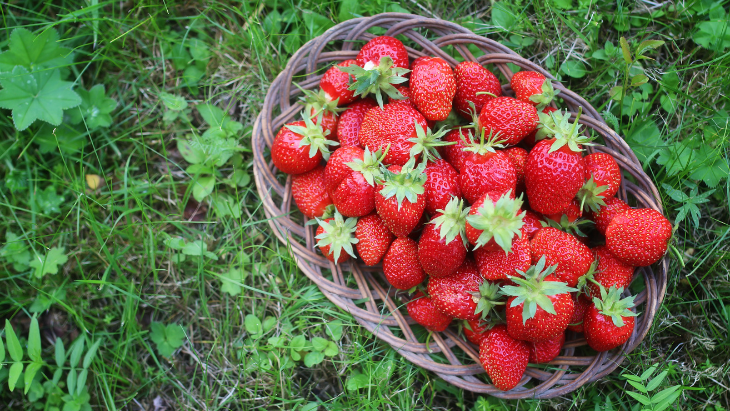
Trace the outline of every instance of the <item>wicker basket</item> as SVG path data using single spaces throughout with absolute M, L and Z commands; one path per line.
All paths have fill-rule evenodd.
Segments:
M 270 160 L 269 149 L 279 128 L 298 117 L 302 107 L 295 103 L 300 93 L 292 83 L 297 81 L 303 88 L 316 89 L 324 69 L 334 62 L 355 58 L 360 47 L 375 36 L 365 31 L 373 27 L 382 27 L 392 36 L 402 35 L 419 45 L 418 49 L 408 49 L 411 58 L 426 55 L 439 56 L 454 67 L 458 62 L 446 51 L 459 53 L 464 59 L 491 65 L 509 79 L 513 74 L 507 62 L 552 77 L 548 72 L 495 41 L 477 35 L 454 23 L 407 14 L 389 13 L 367 18 L 353 19 L 337 25 L 299 49 L 271 85 L 253 130 L 254 169 L 257 188 L 270 224 L 279 240 L 290 246 L 299 267 L 334 304 L 352 314 L 359 323 L 414 364 L 429 370 L 450 383 L 463 389 L 509 399 L 530 398 L 550 398 L 572 392 L 585 384 L 599 379 L 616 369 L 627 353 L 634 349 L 646 335 L 665 293 L 669 258 L 665 256 L 656 266 L 637 269 L 635 277 L 643 276 L 647 288 L 636 297 L 638 315 L 635 331 L 627 343 L 613 351 L 591 356 L 576 356 L 576 348 L 586 345 L 585 339 L 569 333 L 561 356 L 545 366 L 530 366 L 517 387 L 505 393 L 487 383 L 478 359 L 478 348 L 457 335 L 454 329 L 434 334 L 428 346 L 423 332 L 410 328 L 415 322 L 406 314 L 403 296 L 384 282 L 381 267 L 368 267 L 355 263 L 336 266 L 315 251 L 314 226 L 305 226 L 305 218 L 297 211 L 291 195 L 291 180 L 276 170 Z M 584 111 L 579 121 L 604 139 L 606 146 L 596 146 L 590 150 L 610 153 L 617 160 L 624 174 L 623 184 L 617 196 L 632 205 L 662 210 L 659 193 L 624 140 L 608 127 L 597 111 L 583 98 L 555 83 L 568 109 L 575 113 L 581 105 Z M 470 43 L 485 53 L 476 59 L 467 48 Z M 505 95 L 513 94 L 508 85 L 504 89 Z

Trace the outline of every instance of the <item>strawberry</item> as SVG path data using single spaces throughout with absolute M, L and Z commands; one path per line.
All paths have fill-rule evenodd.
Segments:
M 502 89 L 499 80 L 492 72 L 475 62 L 462 62 L 456 66 L 454 72 L 456 83 L 456 91 L 453 104 L 458 113 L 469 120 L 472 114 L 469 102 L 474 105 L 474 109 L 478 114 L 486 102 L 496 96 L 498 97 L 502 95 Z M 478 93 L 488 92 L 483 94 Z
M 596 256 L 597 264 L 595 273 L 591 273 L 590 278 L 586 278 L 589 297 L 600 297 L 600 285 L 607 289 L 613 286 L 625 289 L 629 286 L 633 279 L 634 267 L 624 264 L 611 254 L 605 246 L 601 246 L 593 249 Z
M 583 293 L 573 293 L 574 309 L 573 314 L 571 315 L 567 329 L 573 331 L 577 333 L 582 333 L 584 329 L 583 323 L 585 314 L 588 308 L 592 303 Z
M 358 253 L 366 265 L 371 266 L 375 265 L 379 263 L 388 250 L 395 237 L 390 232 L 377 214 L 374 213 L 358 219 L 356 227 L 355 236 L 358 240 L 356 247 Z
M 297 206 L 304 215 L 309 218 L 321 217 L 327 207 L 332 204 L 332 200 L 326 190 L 325 185 L 325 168 L 320 165 L 308 172 L 292 176 L 292 196 Z
M 526 271 L 531 265 L 530 241 L 525 234 L 521 237 L 517 237 L 512 243 L 511 250 L 507 253 L 501 249 L 492 251 L 488 251 L 483 246 L 474 250 L 474 256 L 481 276 L 489 280 L 495 281 L 508 279 L 508 276 L 513 276 L 517 274 L 516 271 Z
M 577 118 L 575 123 L 569 123 L 569 113 L 562 114 L 556 112 L 549 115 L 541 114 L 541 119 L 549 118 L 555 123 L 551 126 L 540 124 L 550 132 L 553 138 L 541 141 L 530 151 L 525 174 L 526 191 L 531 208 L 535 211 L 547 215 L 561 213 L 568 207 L 584 183 L 585 171 L 585 165 L 582 157 L 580 144 L 588 144 L 590 139 L 579 134 Z
M 514 194 L 510 191 L 503 194 L 491 193 L 484 194 L 481 199 L 473 204 L 467 217 L 466 230 L 467 240 L 477 248 L 483 248 L 487 251 L 493 251 L 500 250 L 506 253 L 510 251 L 515 238 L 522 235 L 521 229 L 523 224 L 524 211 L 521 210 L 522 200 L 514 198 Z
M 497 192 L 501 193 L 510 190 L 514 193 L 516 189 L 517 179 L 515 167 L 507 154 L 502 151 L 495 150 L 495 147 L 502 147 L 491 135 L 489 140 L 485 141 L 483 133 L 479 142 L 468 143 L 464 149 L 469 152 L 464 158 L 460 169 L 459 183 L 463 196 L 471 203 L 475 203 L 487 192 Z
M 534 264 L 543 258 L 546 258 L 547 264 L 557 266 L 553 275 L 561 281 L 565 282 L 571 287 L 575 287 L 578 283 L 579 278 L 588 273 L 594 260 L 593 254 L 587 246 L 580 242 L 573 236 L 569 234 L 552 227 L 543 227 L 534 236 L 531 242 L 532 263 Z
M 406 307 L 409 314 L 415 321 L 430 331 L 435 332 L 441 332 L 445 330 L 452 321 L 452 317 L 440 312 L 435 306 L 430 298 L 419 291 L 414 296 L 412 300 L 407 303 Z
M 474 320 L 467 320 L 463 328 L 464 335 L 467 339 L 469 341 L 476 345 L 480 345 L 481 342 L 487 337 L 493 326 L 487 322 L 478 319 Z
M 404 167 L 394 166 L 383 170 L 383 176 L 376 188 L 375 205 L 378 213 L 392 233 L 398 237 L 404 237 L 410 234 L 419 222 L 425 208 L 424 184 L 426 179 L 425 168 L 425 163 L 421 163 L 417 168 L 413 168 L 415 161 L 411 160 Z
M 300 87 L 294 83 L 304 95 L 301 99 L 300 103 L 305 105 L 304 115 L 308 115 L 315 125 L 320 125 L 325 132 L 328 139 L 333 141 L 337 141 L 338 118 L 339 113 L 345 109 L 338 107 L 338 99 L 332 100 L 322 89 L 317 93 L 311 90 L 307 90 Z
M 354 146 L 362 147 L 359 138 L 359 132 L 364 118 L 367 112 L 378 104 L 372 99 L 366 98 L 351 104 L 340 116 L 337 129 L 337 137 L 341 147 Z
M 378 153 L 372 153 L 368 150 L 364 151 L 358 147 L 341 147 L 335 151 L 325 167 L 325 186 L 335 206 L 339 212 L 348 217 L 360 217 L 371 213 L 375 208 L 375 179 L 380 173 L 379 166 Z
M 530 210 L 526 210 L 525 215 L 523 218 L 523 225 L 522 230 L 524 234 L 528 239 L 532 239 L 534 235 L 539 229 L 543 227 L 542 222 L 542 218 L 534 212 Z
M 370 92 L 374 94 L 379 106 L 383 108 L 383 93 L 396 100 L 404 98 L 393 85 L 408 81 L 405 75 L 409 72 L 408 68 L 409 64 L 407 51 L 402 43 L 393 37 L 381 36 L 371 40 L 361 49 L 356 58 L 356 63 L 347 67 L 340 67 L 340 70 L 355 77 L 355 81 L 350 84 L 349 89 L 354 91 L 355 96 L 366 97 Z
M 488 100 L 481 109 L 479 116 L 479 125 L 488 135 L 497 135 L 504 145 L 515 145 L 537 128 L 538 120 L 538 113 L 534 106 L 530 104 L 510 97 L 503 96 Z
M 502 391 L 508 391 L 514 388 L 522 378 L 527 367 L 529 356 L 529 348 L 526 342 L 515 339 L 511 337 L 505 325 L 497 325 L 491 329 L 487 336 L 482 341 L 480 345 L 479 357 L 482 364 L 496 388 Z
M 507 328 L 509 335 L 516 339 L 535 342 L 551 339 L 565 331 L 574 308 L 570 292 L 577 290 L 560 281 L 551 274 L 557 269 L 554 265 L 546 268 L 546 259 L 543 257 L 534 265 L 524 272 L 519 272 L 523 278 L 516 276 L 510 278 L 517 286 L 507 285 L 502 287 L 502 294 L 509 296 L 506 313 L 507 319 Z
M 559 354 L 562 349 L 565 342 L 565 333 L 561 333 L 557 336 L 547 340 L 538 342 L 528 342 L 529 352 L 529 363 L 539 364 L 542 363 L 547 363 L 555 359 Z
M 459 172 L 466 156 L 470 155 L 470 151 L 463 151 L 469 144 L 473 143 L 473 128 L 469 127 L 460 127 L 447 133 L 443 140 L 449 143 L 454 143 L 451 145 L 441 147 L 442 156 L 452 165 L 457 172 Z
M 435 121 L 445 120 L 451 111 L 453 98 L 456 91 L 456 84 L 453 71 L 446 61 L 437 57 L 423 59 L 414 66 L 410 76 L 410 88 L 412 95 L 413 101 L 417 108 L 427 119 Z
M 604 191 L 597 193 L 605 198 L 614 196 L 618 191 L 621 184 L 621 171 L 615 159 L 610 154 L 602 153 L 593 153 L 584 157 L 584 161 L 586 169 L 586 180 L 593 178 L 596 185 L 605 187 Z
M 499 293 L 499 286 L 483 279 L 478 273 L 473 260 L 467 259 L 455 273 L 446 277 L 430 277 L 428 284 L 428 292 L 439 310 L 456 318 L 467 320 L 486 319 L 496 307 L 504 304 Z
M 289 123 L 281 128 L 274 139 L 271 149 L 271 158 L 277 169 L 288 174 L 301 174 L 311 170 L 320 164 L 321 160 L 329 157 L 329 146 L 338 144 L 327 139 L 321 127 L 313 124 L 312 120 L 305 116 L 305 120 Z
M 594 223 L 596 228 L 600 233 L 605 235 L 607 228 L 614 216 L 623 211 L 631 209 L 631 207 L 622 200 L 615 197 L 610 197 L 605 200 L 605 205 L 601 206 L 597 212 L 590 211 L 589 216 Z
M 317 245 L 327 259 L 338 264 L 348 260 L 350 256 L 356 259 L 352 245 L 357 244 L 358 240 L 353 235 L 357 222 L 357 218 L 348 218 L 346 221 L 340 213 L 335 212 L 334 217 L 323 220 L 317 220 L 319 226 L 316 231 L 315 239 L 318 240 Z
M 543 130 L 537 127 L 536 129 L 525 137 L 520 143 L 520 145 L 529 151 L 535 146 L 538 141 L 544 139 L 547 133 L 547 130 Z M 541 113 L 549 115 L 550 113 L 558 111 L 558 109 L 551 106 L 547 106 L 540 111 Z M 538 112 L 538 118 L 540 118 L 540 114 Z
M 550 80 L 540 73 L 532 71 L 521 71 L 514 74 L 510 81 L 510 85 L 514 92 L 517 99 L 532 104 L 541 108 L 549 105 L 555 96 L 559 91 L 555 91 Z
M 516 193 L 521 193 L 525 191 L 525 170 L 527 162 L 527 159 L 529 155 L 528 151 L 520 147 L 511 147 L 504 150 L 505 153 L 507 154 L 516 170 Z
M 611 350 L 625 343 L 633 333 L 636 313 L 631 310 L 634 305 L 634 296 L 621 299 L 622 288 L 611 287 L 608 291 L 601 289 L 601 298 L 593 297 L 593 304 L 589 306 L 584 319 L 584 332 L 586 340 L 589 346 L 599 352 Z
M 403 237 L 394 239 L 383 259 L 383 272 L 388 282 L 394 287 L 401 290 L 407 290 L 412 288 L 423 282 L 426 277 L 425 273 L 419 264 L 417 253 L 417 246 L 416 242 L 408 237 Z
M 573 235 L 576 239 L 585 245 L 589 245 L 589 236 L 583 231 L 591 225 L 591 221 L 586 219 L 581 218 L 582 211 L 577 198 L 571 202 L 566 210 L 562 213 L 553 214 L 544 216 L 544 221 L 546 222 L 546 226 L 552 227 Z
M 422 114 L 412 107 L 404 103 L 391 103 L 385 105 L 382 110 L 378 108 L 369 110 L 364 117 L 359 134 L 359 139 L 362 146 L 368 148 L 372 151 L 382 150 L 384 152 L 389 145 L 387 153 L 383 161 L 386 165 L 404 165 L 411 157 L 411 150 L 416 144 L 411 140 L 419 138 L 419 131 L 427 129 L 427 123 Z
M 329 68 L 320 80 L 319 87 L 325 94 L 326 100 L 331 101 L 336 101 L 336 105 L 341 106 L 345 106 L 354 102 L 356 98 L 353 91 L 348 89 L 350 81 L 356 81 L 352 76 L 340 70 L 341 67 L 347 67 L 358 63 L 354 60 L 346 60 Z
M 430 223 L 426 224 L 418 243 L 418 258 L 425 272 L 432 277 L 443 277 L 450 276 L 462 265 L 467 253 L 465 233 L 466 216 L 469 211 L 468 207 L 464 210 L 463 201 L 454 196 L 442 211 L 433 218 Z
M 432 215 L 436 214 L 440 210 L 444 209 L 453 197 L 461 198 L 461 191 L 458 182 L 458 172 L 446 161 L 442 159 L 437 159 L 436 161 L 428 163 L 425 169 L 427 176 L 426 182 L 424 183 L 425 197 L 425 211 Z
M 620 212 L 611 220 L 606 231 L 606 247 L 619 261 L 637 267 L 648 266 L 658 261 L 667 252 L 668 243 L 672 235 L 672 225 L 662 214 L 653 209 L 643 208 L 645 209 L 630 209 Z

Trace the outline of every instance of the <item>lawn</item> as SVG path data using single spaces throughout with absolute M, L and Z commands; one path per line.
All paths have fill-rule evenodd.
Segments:
M 355 0 L 301 1 L 146 0 L 132 1 L 66 0 L 49 1 L 13 0 L 0 4 L 0 315 L 0 409 L 93 410 L 397 409 L 410 410 L 641 410 L 632 376 L 664 375 L 646 396 L 676 385 L 681 393 L 669 409 L 730 410 L 730 189 L 728 160 L 730 148 L 730 36 L 727 3 L 697 0 L 679 2 L 563 0 L 472 3 L 441 0 L 359 2 Z M 389 11 L 410 13 L 452 21 L 498 41 L 554 73 L 565 86 L 586 98 L 628 142 L 659 190 L 674 231 L 666 297 L 645 340 L 615 372 L 568 395 L 549 400 L 507 401 L 463 391 L 410 363 L 333 304 L 298 269 L 288 249 L 272 233 L 253 180 L 251 133 L 270 84 L 298 47 L 340 21 Z M 662 40 L 643 59 L 626 64 L 621 41 L 633 52 L 645 40 Z M 214 165 L 204 164 L 193 147 L 200 137 L 216 141 Z

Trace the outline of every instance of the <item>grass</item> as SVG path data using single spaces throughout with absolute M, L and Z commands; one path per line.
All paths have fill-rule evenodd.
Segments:
M 666 384 L 688 386 L 673 408 L 720 410 L 729 408 L 730 245 L 730 186 L 727 179 L 729 58 L 721 39 L 706 44 L 700 29 L 721 18 L 723 4 L 704 1 L 676 3 L 586 1 L 500 2 L 485 6 L 441 0 L 394 3 L 384 0 L 359 5 L 351 1 L 156 1 L 123 2 L 75 1 L 40 2 L 19 0 L 0 4 L 0 51 L 7 51 L 10 32 L 21 27 L 37 32 L 54 27 L 76 55 L 66 78 L 82 88 L 104 84 L 107 96 L 118 101 L 109 127 L 78 126 L 85 144 L 36 124 L 22 132 L 15 131 L 9 110 L 0 110 L 0 176 L 0 231 L 5 239 L 0 257 L 0 313 L 24 339 L 34 311 L 39 319 L 44 359 L 52 364 L 56 337 L 68 344 L 79 336 L 104 340 L 91 366 L 87 384 L 92 409 L 175 410 L 321 409 L 462 409 L 466 410 L 553 409 L 633 409 L 635 401 L 624 392 L 633 389 L 621 373 L 639 375 L 655 362 L 668 372 Z M 565 84 L 600 110 L 615 113 L 619 127 L 660 190 L 668 215 L 677 225 L 674 244 L 685 265 L 673 257 L 666 297 L 648 336 L 616 372 L 569 395 L 550 400 L 502 401 L 459 390 L 405 361 L 331 303 L 298 270 L 285 246 L 273 237 L 252 181 L 250 133 L 269 84 L 299 46 L 331 24 L 350 17 L 348 7 L 365 16 L 385 11 L 405 11 L 460 22 L 478 33 L 504 42 L 561 77 Z M 198 110 L 166 122 L 163 116 L 170 111 L 158 96 L 163 92 L 183 96 L 192 107 L 209 101 L 240 124 L 240 162 L 221 166 L 214 194 L 224 193 L 242 205 L 240 216 L 221 215 L 206 202 L 195 201 L 188 164 L 178 148 L 176 140 L 208 127 Z M 667 41 L 643 63 L 648 83 L 627 91 L 621 104 L 610 95 L 626 69 L 618 44 L 622 36 L 634 45 L 647 38 Z M 21 244 L 32 257 L 58 246 L 69 259 L 56 273 L 37 278 L 27 265 L 16 269 L 9 246 Z M 34 401 L 19 390 L 8 392 L 6 367 L 0 370 L 0 402 L 10 409 L 58 406 L 49 391 Z M 185 336 L 169 357 L 162 356 L 152 335 L 151 323 L 179 324 Z M 308 345 L 317 337 L 334 342 L 338 351 L 315 364 L 317 356 L 292 358 L 316 349 L 297 350 L 296 336 L 303 336 Z M 677 223 L 678 209 L 689 202 L 665 187 L 691 195 L 691 184 L 710 201 L 696 204 L 699 217 L 696 225 L 690 215 Z M 187 254 L 170 246 L 172 238 L 182 238 L 194 248 Z M 220 182 L 235 170 L 242 170 L 241 183 L 230 187 Z M 100 175 L 102 183 L 94 191 L 86 184 L 86 175 Z M 44 208 L 48 188 L 64 199 Z M 241 287 L 236 296 L 221 290 L 224 283 Z M 201 257 L 201 243 L 213 255 Z M 233 282 L 224 279 L 240 267 Z M 66 387 L 67 366 L 59 386 Z

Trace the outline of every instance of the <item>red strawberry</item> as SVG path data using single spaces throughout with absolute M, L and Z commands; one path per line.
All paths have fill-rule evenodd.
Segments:
M 587 283 L 588 293 L 591 297 L 600 297 L 600 287 L 598 284 L 602 285 L 606 290 L 612 287 L 627 289 L 633 279 L 634 267 L 624 264 L 611 254 L 605 246 L 601 246 L 593 249 L 597 260 L 597 267 L 591 279 L 586 278 Z
M 585 166 L 581 153 L 580 144 L 587 144 L 590 139 L 578 133 L 578 122 L 569 123 L 569 114 L 561 114 L 556 112 L 548 116 L 554 123 L 551 127 L 541 124 L 555 136 L 548 140 L 542 140 L 530 151 L 525 174 L 526 191 L 531 208 L 535 211 L 547 215 L 561 213 L 568 207 L 584 183 L 585 171 Z
M 301 174 L 311 170 L 320 164 L 321 160 L 329 157 L 329 146 L 337 143 L 327 140 L 321 127 L 314 125 L 310 119 L 305 117 L 305 121 L 299 121 L 287 124 L 280 129 L 275 138 L 271 148 L 271 158 L 277 169 L 288 174 Z
M 546 134 L 546 130 L 542 130 L 538 128 L 532 132 L 525 137 L 519 144 L 529 151 L 535 146 L 538 141 L 544 139 Z M 558 111 L 558 109 L 551 106 L 548 106 L 543 109 L 540 112 L 544 114 L 549 114 Z M 538 112 L 538 118 L 541 116 Z
M 454 168 L 458 172 L 459 172 L 466 157 L 472 153 L 463 150 L 468 146 L 468 144 L 473 142 L 473 128 L 469 127 L 460 127 L 447 133 L 443 140 L 448 143 L 452 143 L 451 145 L 445 146 L 440 148 L 442 155 Z
M 515 93 L 517 99 L 537 106 L 539 105 L 543 107 L 548 105 L 558 93 L 554 89 L 550 80 L 540 73 L 532 71 L 521 71 L 514 74 L 510 81 L 510 85 Z
M 337 141 L 338 114 L 345 109 L 338 107 L 338 99 L 331 100 L 329 95 L 327 95 L 323 89 L 317 93 L 311 90 L 306 90 L 296 85 L 304 94 L 300 103 L 305 105 L 304 116 L 309 116 L 313 123 L 321 126 L 329 140 Z M 344 73 L 339 73 L 345 76 L 348 76 Z M 334 67 L 330 69 L 338 70 Z
M 636 314 L 631 309 L 634 305 L 634 295 L 620 300 L 623 289 L 612 287 L 607 293 L 605 289 L 601 289 L 601 299 L 593 297 L 593 303 L 586 312 L 584 320 L 584 334 L 589 346 L 599 352 L 611 350 L 625 343 L 633 333 Z
M 560 333 L 559 335 L 551 339 L 539 342 L 528 342 L 529 352 L 529 362 L 534 364 L 547 363 L 555 359 L 559 354 L 562 349 L 565 342 L 565 333 Z
M 433 57 L 427 56 L 422 56 L 417 58 L 410 63 L 410 67 L 411 71 L 413 71 L 415 67 L 419 64 L 432 58 Z
M 482 108 L 479 115 L 479 124 L 486 134 L 498 136 L 498 139 L 506 145 L 515 145 L 537 128 L 538 120 L 538 116 L 537 111 L 533 105 L 510 97 L 503 96 L 491 99 L 486 102 Z
M 443 277 L 450 276 L 462 265 L 467 253 L 465 233 L 466 216 L 469 210 L 463 208 L 463 201 L 454 196 L 451 201 L 444 207 L 443 212 L 436 215 L 429 224 L 426 224 L 418 243 L 418 258 L 425 272 L 431 277 Z
M 597 212 L 590 211 L 589 213 L 591 220 L 594 221 L 596 229 L 602 234 L 606 235 L 606 230 L 614 216 L 626 210 L 632 208 L 622 200 L 615 197 L 611 197 L 606 199 L 605 200 L 605 205 L 600 207 Z
M 567 329 L 573 331 L 577 333 L 582 333 L 584 329 L 583 323 L 585 314 L 588 308 L 592 304 L 585 294 L 581 294 L 573 293 L 574 309 L 573 314 L 571 315 Z
M 514 198 L 513 192 L 509 191 L 503 194 L 495 193 L 488 193 L 473 204 L 466 219 L 466 235 L 469 242 L 479 248 L 483 248 L 487 251 L 498 251 L 509 252 L 515 239 L 522 235 L 521 230 L 525 213 L 521 210 L 522 200 Z
M 425 170 L 427 177 L 425 184 L 424 182 L 425 198 L 426 202 L 425 209 L 430 215 L 436 214 L 440 210 L 444 209 L 453 197 L 461 198 L 461 191 L 458 182 L 458 173 L 449 163 L 442 159 L 437 159 L 436 161 L 428 163 Z
M 621 262 L 634 266 L 648 266 L 658 261 L 666 252 L 672 233 L 672 225 L 662 214 L 653 209 L 631 209 L 618 213 L 611 221 L 606 231 L 606 247 Z
M 356 226 L 355 236 L 358 240 L 356 247 L 358 253 L 366 265 L 371 266 L 375 265 L 379 263 L 388 250 L 395 237 L 390 232 L 377 214 L 370 214 L 359 219 Z
M 372 108 L 377 106 L 376 102 L 369 97 L 351 104 L 340 116 L 337 131 L 337 136 L 341 147 L 354 146 L 362 147 L 359 140 L 359 132 L 364 118 L 367 112 Z
M 469 102 L 473 103 L 476 113 L 479 113 L 486 102 L 494 97 L 492 95 L 499 97 L 502 95 L 502 89 L 498 78 L 491 72 L 476 62 L 462 62 L 456 66 L 454 73 L 456 81 L 456 92 L 454 98 L 454 107 L 460 115 L 470 120 L 472 115 Z M 476 93 L 487 92 L 493 94 L 478 94 Z
M 543 258 L 547 258 L 547 264 L 552 266 L 556 264 L 555 277 L 573 287 L 577 286 L 579 278 L 588 272 L 594 260 L 593 254 L 587 246 L 580 242 L 573 236 L 569 234 L 552 227 L 544 227 L 537 232 L 531 241 L 532 263 L 534 264 Z
M 417 144 L 410 140 L 418 138 L 418 128 L 424 131 L 427 127 L 426 119 L 415 109 L 405 103 L 391 103 L 386 105 L 381 109 L 372 109 L 367 112 L 363 120 L 359 134 L 359 139 L 362 146 L 374 151 L 380 150 L 384 152 L 386 147 L 390 146 L 383 161 L 387 165 L 404 165 L 411 157 L 411 149 Z
M 318 220 L 319 226 L 316 231 L 317 245 L 327 259 L 336 263 L 341 263 L 349 259 L 350 256 L 355 257 L 354 251 L 351 244 L 357 244 L 358 240 L 352 235 L 355 231 L 357 222 L 357 218 L 349 218 L 345 221 L 342 215 L 336 212 L 333 218 L 329 218 L 325 220 Z
M 520 239 L 519 235 L 512 243 L 511 250 L 507 253 L 501 249 L 493 251 L 489 251 L 482 247 L 474 250 L 474 255 L 481 276 L 491 281 L 506 280 L 510 276 L 517 275 L 516 270 L 525 271 L 530 267 L 531 263 L 530 242 L 525 234 Z
M 375 205 L 378 213 L 392 233 L 398 237 L 404 237 L 410 234 L 419 222 L 425 208 L 424 184 L 427 176 L 424 171 L 425 162 L 414 169 L 414 160 L 403 166 L 392 166 L 384 171 L 382 181 L 376 186 Z
M 514 388 L 522 378 L 527 367 L 529 355 L 529 349 L 528 344 L 523 341 L 515 339 L 509 335 L 504 325 L 497 325 L 491 329 L 486 338 L 484 338 L 480 345 L 479 359 L 496 388 L 502 391 L 508 391 Z
M 348 217 L 360 217 L 371 213 L 375 208 L 375 176 L 380 174 L 379 167 L 378 154 L 363 150 L 358 147 L 343 147 L 335 151 L 325 167 L 325 186 L 335 206 L 339 212 Z
M 522 230 L 524 234 L 528 239 L 532 239 L 534 235 L 539 229 L 543 227 L 541 217 L 531 210 L 527 210 L 523 219 L 523 225 Z
M 499 286 L 483 279 L 477 272 L 474 262 L 468 259 L 462 265 L 454 274 L 446 277 L 430 277 L 428 285 L 428 291 L 439 310 L 456 318 L 467 320 L 483 319 L 488 317 L 496 306 L 504 304 L 499 293 Z
M 445 330 L 452 320 L 452 317 L 442 313 L 437 309 L 429 297 L 419 291 L 414 296 L 412 300 L 408 302 L 406 306 L 409 314 L 415 321 L 423 326 L 430 331 L 435 332 L 441 332 Z
M 421 267 L 417 255 L 417 246 L 416 242 L 408 237 L 403 237 L 394 239 L 383 259 L 383 273 L 390 284 L 394 287 L 401 290 L 407 290 L 412 288 L 423 282 L 426 278 L 426 274 Z
M 332 204 L 332 200 L 326 190 L 325 185 L 325 168 L 320 165 L 308 172 L 292 176 L 292 195 L 297 206 L 304 215 L 309 219 L 322 216 L 328 206 Z
M 586 169 L 586 180 L 593 178 L 597 186 L 602 186 L 606 189 L 599 194 L 606 198 L 614 196 L 618 191 L 621 181 L 621 171 L 615 159 L 610 154 L 602 153 L 593 153 L 584 157 L 584 161 Z
M 569 287 L 551 274 L 555 271 L 556 266 L 551 266 L 546 269 L 546 261 L 544 257 L 533 266 L 522 274 L 522 278 L 515 276 L 510 279 L 518 285 L 516 286 L 507 285 L 502 287 L 502 293 L 509 296 L 507 304 L 507 328 L 510 335 L 514 338 L 527 341 L 538 342 L 551 339 L 565 331 L 574 308 L 570 292 L 578 290 Z
M 521 193 L 525 191 L 525 170 L 529 154 L 528 151 L 520 147 L 511 147 L 504 150 L 505 153 L 507 154 L 516 170 L 516 192 Z
M 487 337 L 492 328 L 492 325 L 479 319 L 474 320 L 467 320 L 466 324 L 463 328 L 464 334 L 467 339 L 471 342 L 476 345 L 480 345 L 483 340 Z
M 400 68 L 409 69 L 409 64 L 408 53 L 405 47 L 401 41 L 393 37 L 387 36 L 380 36 L 374 38 L 362 47 L 356 58 L 357 64 L 363 68 L 369 63 L 374 66 L 380 65 L 382 57 L 387 56 L 393 61 L 393 65 Z
M 410 76 L 410 88 L 414 102 L 417 108 L 428 120 L 439 121 L 446 119 L 451 111 L 453 98 L 456 91 L 456 84 L 453 71 L 446 61 L 440 58 L 434 57 L 421 60 L 419 64 L 415 65 Z
M 485 142 L 483 134 L 481 140 L 468 145 L 464 150 L 470 152 L 464 158 L 460 170 L 459 183 L 464 197 L 471 203 L 476 203 L 486 192 L 495 192 L 502 193 L 510 190 L 514 193 L 516 189 L 517 179 L 515 168 L 507 153 L 493 149 L 500 146 L 493 139 Z
M 320 80 L 320 87 L 328 101 L 336 101 L 338 106 L 345 106 L 355 101 L 354 91 L 348 89 L 351 81 L 356 81 L 353 77 L 339 69 L 339 67 L 346 67 L 357 64 L 355 60 L 346 60 L 338 64 L 329 68 Z
M 581 218 L 582 212 L 580 205 L 577 199 L 574 199 L 563 213 L 560 213 L 543 216 L 548 226 L 555 228 L 573 235 L 577 240 L 586 245 L 589 245 L 589 238 L 584 231 L 587 226 L 591 224 L 591 221 Z

